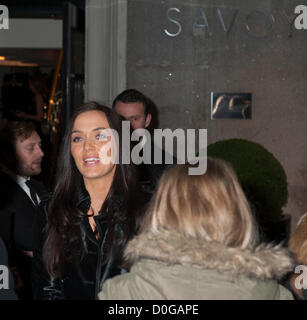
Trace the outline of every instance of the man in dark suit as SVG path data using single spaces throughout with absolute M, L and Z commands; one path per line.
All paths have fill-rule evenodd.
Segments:
M 154 102 L 148 97 L 136 89 L 127 89 L 120 93 L 113 101 L 112 108 L 127 121 L 130 121 L 131 130 L 142 129 L 147 129 L 151 135 L 151 131 L 153 130 L 148 128 L 152 127 L 153 119 L 152 115 L 156 108 Z M 144 192 L 151 194 L 153 193 L 160 177 L 164 171 L 168 166 L 165 161 L 167 155 L 174 165 L 176 163 L 176 159 L 171 155 L 165 152 L 161 147 L 156 145 L 151 141 L 149 147 L 151 151 L 151 155 L 150 164 L 142 163 L 136 166 L 139 174 L 141 186 Z M 154 156 L 155 152 L 161 152 L 162 156 L 162 163 L 154 163 Z M 146 146 L 142 149 L 145 150 Z
M 0 159 L 1 163 L 0 180 L 0 193 L 1 197 L 0 204 L 0 219 L 1 229 L 6 231 L 6 237 L 4 237 L 8 248 L 9 258 L 9 263 L 16 268 L 17 272 L 21 279 L 21 283 L 16 282 L 20 299 L 32 299 L 32 294 L 30 278 L 33 253 L 33 227 L 38 214 L 40 214 L 39 207 L 39 203 L 46 193 L 44 186 L 40 183 L 31 177 L 40 174 L 42 158 L 44 154 L 41 148 L 41 140 L 34 128 L 34 125 L 30 122 L 8 122 L 2 129 L 0 133 Z

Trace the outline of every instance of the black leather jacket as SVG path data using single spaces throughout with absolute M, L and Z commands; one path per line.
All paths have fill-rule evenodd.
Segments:
M 99 215 L 94 217 L 99 235 L 98 241 L 94 233 L 91 228 L 87 216 L 82 220 L 80 225 L 82 242 L 84 253 L 82 257 L 78 256 L 74 256 L 72 262 L 61 265 L 62 274 L 60 278 L 54 279 L 47 274 L 43 266 L 42 259 L 43 229 L 46 223 L 46 218 L 47 206 L 43 205 L 44 213 L 37 226 L 32 273 L 32 283 L 34 294 L 34 299 L 45 300 L 60 300 L 64 299 L 73 300 L 91 300 L 98 299 L 97 295 L 101 289 L 103 282 L 107 279 L 123 272 L 121 268 L 123 246 L 113 248 L 110 259 L 103 265 L 103 261 L 107 236 L 109 231 L 107 225 L 105 212 L 100 212 Z M 84 213 L 88 212 L 90 204 L 90 199 L 87 191 L 83 188 L 79 193 L 76 205 Z M 107 213 L 112 215 L 117 210 L 125 210 L 119 197 L 114 195 Z M 116 223 L 114 232 L 116 237 L 122 236 L 123 224 Z

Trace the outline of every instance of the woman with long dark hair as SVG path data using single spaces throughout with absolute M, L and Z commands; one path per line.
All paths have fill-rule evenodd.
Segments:
M 71 119 L 65 134 L 59 158 L 55 190 L 48 207 L 46 227 L 43 221 L 39 223 L 38 230 L 45 230 L 41 234 L 44 243 L 43 248 L 38 248 L 34 252 L 33 281 L 33 287 L 36 299 L 96 299 L 102 284 L 106 279 L 122 272 L 121 258 L 123 249 L 127 241 L 132 237 L 136 230 L 139 199 L 136 199 L 135 186 L 135 173 L 131 165 L 121 163 L 122 156 L 121 135 L 121 118 L 113 111 L 107 107 L 93 103 L 87 103 L 76 110 Z M 38 236 L 37 245 L 41 241 Z

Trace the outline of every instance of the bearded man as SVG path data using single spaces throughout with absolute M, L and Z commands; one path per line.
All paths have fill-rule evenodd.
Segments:
M 2 236 L 6 243 L 9 255 L 9 262 L 14 268 L 17 278 L 15 282 L 16 287 L 16 291 L 20 299 L 32 299 L 32 294 L 30 278 L 33 253 L 33 230 L 37 216 L 42 213 L 39 209 L 39 204 L 46 191 L 44 186 L 33 178 L 41 173 L 41 164 L 44 154 L 41 148 L 41 139 L 35 129 L 34 125 L 30 122 L 9 122 L 0 130 L 0 161 L 1 165 L 0 176 L 0 236 Z

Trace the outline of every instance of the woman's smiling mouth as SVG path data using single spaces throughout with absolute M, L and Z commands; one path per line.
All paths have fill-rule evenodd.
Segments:
M 83 159 L 83 162 L 84 166 L 89 167 L 89 166 L 93 166 L 97 165 L 100 161 L 100 158 L 96 157 L 87 157 Z

